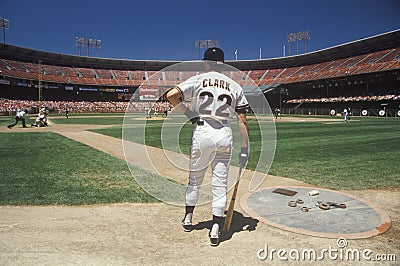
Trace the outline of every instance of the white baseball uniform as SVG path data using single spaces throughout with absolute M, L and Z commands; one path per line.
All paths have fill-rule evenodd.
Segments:
M 343 112 L 344 119 L 345 123 L 348 119 L 348 116 L 349 114 L 347 109 L 345 108 Z
M 192 111 L 198 114 L 201 118 L 195 127 L 192 138 L 189 182 L 186 193 L 186 206 L 195 206 L 199 196 L 199 190 L 204 178 L 205 172 L 210 164 L 212 168 L 212 192 L 213 196 L 212 209 L 213 215 L 218 216 L 223 216 L 226 206 L 226 196 L 229 166 L 231 157 L 233 140 L 230 122 L 236 111 L 242 110 L 248 107 L 248 102 L 240 85 L 228 77 L 218 72 L 211 71 L 190 78 L 177 86 L 181 92 L 184 101 L 191 101 L 192 105 Z
M 25 116 L 26 112 L 23 110 L 18 110 L 18 112 L 16 114 L 17 117 L 21 118 Z
M 7 126 L 7 127 L 11 129 L 13 127 L 16 125 L 17 125 L 18 121 L 22 120 L 23 127 L 26 127 L 26 124 L 24 116 L 25 116 L 26 112 L 23 110 L 19 110 L 18 108 L 18 110 L 15 117 L 15 121 L 11 124 Z

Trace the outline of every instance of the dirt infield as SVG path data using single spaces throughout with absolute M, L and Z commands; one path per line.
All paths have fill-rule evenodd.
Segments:
M 151 265 L 175 265 L 179 264 L 194 265 L 262 265 L 269 263 L 286 265 L 294 260 L 287 254 L 281 254 L 289 260 L 283 261 L 276 252 L 265 258 L 265 250 L 280 249 L 291 250 L 315 249 L 319 256 L 322 249 L 338 248 L 336 240 L 308 236 L 284 231 L 264 224 L 250 217 L 236 204 L 233 227 L 234 233 L 230 235 L 216 248 L 210 247 L 208 237 L 208 229 L 210 225 L 211 211 L 210 205 L 199 206 L 196 210 L 194 218 L 195 230 L 189 233 L 184 233 L 180 225 L 183 214 L 183 208 L 162 203 L 150 204 L 115 204 L 80 206 L 47 206 L 43 207 L 21 206 L 0 206 L 1 219 L 0 224 L 0 265 L 136 265 L 140 264 Z M 400 188 L 392 189 L 346 191 L 346 193 L 368 200 L 380 206 L 389 216 L 393 225 L 386 233 L 368 239 L 348 240 L 348 249 L 372 250 L 371 258 L 377 254 L 395 254 L 398 262 L 380 262 L 379 265 L 398 265 L 400 258 L 400 226 Z M 83 143 L 124 160 L 121 140 L 88 131 L 86 129 L 105 127 L 96 125 L 55 125 L 45 128 L 1 128 L 0 132 L 51 131 Z M 261 186 L 262 188 L 274 186 L 311 186 L 302 182 L 282 177 L 268 176 Z M 251 172 L 247 170 L 241 182 L 238 198 L 246 193 Z M 326 253 L 319 263 L 326 265 L 332 265 L 342 262 L 339 257 L 335 258 Z M 185 179 L 187 173 L 166 172 L 165 175 L 180 181 Z M 371 265 L 377 263 L 360 258 L 360 263 Z M 308 260 L 300 259 L 299 264 L 309 264 Z M 293 122 L 301 122 L 302 118 L 296 118 Z

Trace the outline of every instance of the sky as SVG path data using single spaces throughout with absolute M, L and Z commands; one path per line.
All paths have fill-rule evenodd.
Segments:
M 9 20 L 9 29 L 5 31 L 5 42 L 12 45 L 49 52 L 73 55 L 78 55 L 79 51 L 75 39 L 79 37 L 101 40 L 101 46 L 98 50 L 98 57 L 135 60 L 199 60 L 205 50 L 194 47 L 197 40 L 217 40 L 224 51 L 226 60 L 252 60 L 260 58 L 272 58 L 296 54 L 296 42 L 290 44 L 290 49 L 286 41 L 286 35 L 307 30 L 310 34 L 310 39 L 306 41 L 306 49 L 303 41 L 298 41 L 298 53 L 311 52 L 400 29 L 400 0 L 306 0 L 300 1 L 286 0 L 282 1 L 272 0 L 235 0 L 215 1 L 169 0 L 162 1 L 154 0 L 111 1 L 73 0 L 64 1 L 46 0 L 0 0 L 0 17 Z M 89 49 L 89 56 L 96 57 L 96 49 Z M 87 57 L 87 50 L 80 49 L 80 54 Z M 4 36 L 1 31 L 1 42 Z

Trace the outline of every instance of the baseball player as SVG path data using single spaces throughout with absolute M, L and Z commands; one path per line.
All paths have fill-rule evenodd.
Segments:
M 165 107 L 163 113 L 162 117 L 165 118 L 167 118 L 168 114 L 168 110 L 167 107 Z
M 22 122 L 23 128 L 27 128 L 26 124 L 25 119 L 24 117 L 27 112 L 27 110 L 24 110 L 18 109 L 15 117 L 15 121 L 11 124 L 10 124 L 6 126 L 10 129 L 16 125 L 20 121 Z
M 349 119 L 349 113 L 346 107 L 343 112 L 344 120 L 344 122 L 347 122 Z
M 165 107 L 164 108 L 162 117 L 165 118 L 167 118 L 168 114 L 168 112 L 170 109 L 171 108 L 168 102 L 167 102 Z
M 33 126 L 40 127 L 44 127 L 48 125 L 47 123 L 47 119 L 48 111 L 45 107 L 41 107 L 43 108 L 40 108 L 39 112 L 34 124 L 30 125 L 33 127 Z
M 184 231 L 188 232 L 192 230 L 192 222 L 193 212 L 199 196 L 199 192 L 207 167 L 211 164 L 212 172 L 212 211 L 213 217 L 211 230 L 209 234 L 211 245 L 216 247 L 219 243 L 220 231 L 223 224 L 223 216 L 227 202 L 226 198 L 229 166 L 231 158 L 233 138 L 230 123 L 233 116 L 237 113 L 239 118 L 239 130 L 241 138 L 241 151 L 239 155 L 239 162 L 243 165 L 247 164 L 248 154 L 248 130 L 246 116 L 247 100 L 240 85 L 228 77 L 213 70 L 224 62 L 224 52 L 219 48 L 210 48 L 205 51 L 203 59 L 206 67 L 206 72 L 192 77 L 168 91 L 167 97 L 177 112 L 184 113 L 189 120 L 195 125 L 193 132 L 190 159 L 190 166 L 189 181 L 186 192 L 186 202 L 185 215 L 182 221 Z M 182 103 L 189 100 L 191 104 L 191 110 Z
M 151 108 L 150 107 L 147 107 L 145 108 L 146 118 L 151 118 Z
M 69 111 L 67 106 L 65 106 L 64 112 L 67 119 L 69 118 Z
M 278 116 L 280 119 L 280 109 L 279 108 L 275 108 L 275 119 L 278 119 Z

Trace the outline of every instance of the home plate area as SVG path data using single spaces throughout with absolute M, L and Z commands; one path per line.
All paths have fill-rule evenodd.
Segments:
M 391 224 L 390 218 L 377 206 L 362 199 L 356 198 L 345 193 L 331 190 L 312 187 L 272 187 L 262 189 L 252 193 L 248 193 L 242 196 L 240 203 L 243 210 L 248 214 L 266 224 L 285 230 L 297 233 L 319 237 L 332 238 L 344 237 L 348 239 L 353 239 L 366 238 L 381 234 L 388 230 Z

